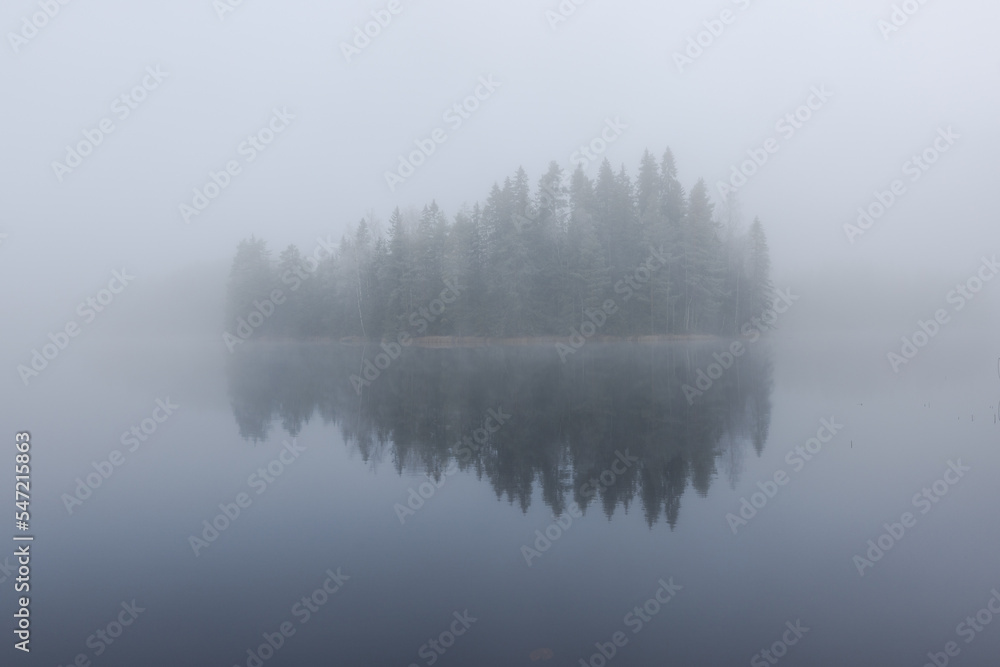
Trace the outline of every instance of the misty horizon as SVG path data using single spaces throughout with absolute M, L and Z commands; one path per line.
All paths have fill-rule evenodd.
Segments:
M 2 665 L 463 665 L 842 664 L 988 667 L 1000 648 L 996 430 L 1000 421 L 1000 250 L 992 182 L 1000 136 L 996 4 L 899 0 L 841 2 L 521 0 L 503 2 L 185 0 L 169 3 L 8 0 L 0 11 L 0 80 L 5 88 L 0 235 L 2 423 L 15 503 L 0 567 L 6 628 Z

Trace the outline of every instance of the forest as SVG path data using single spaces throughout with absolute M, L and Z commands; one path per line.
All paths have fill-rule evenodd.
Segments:
M 741 324 L 768 308 L 772 290 L 767 239 L 759 218 L 742 229 L 728 201 L 726 220 L 720 220 L 702 179 L 687 192 L 679 181 L 673 154 L 668 148 L 659 162 L 646 150 L 634 180 L 622 165 L 617 174 L 605 158 L 593 180 L 579 167 L 570 175 L 553 161 L 533 191 L 523 168 L 493 187 L 484 203 L 465 206 L 450 219 L 435 202 L 410 212 L 393 211 L 384 234 L 367 217 L 334 247 L 324 243 L 304 253 L 292 245 L 273 257 L 264 240 L 254 236 L 239 243 L 228 282 L 224 340 L 230 350 L 251 337 L 312 338 L 382 340 L 400 335 L 509 338 L 566 337 L 596 308 L 608 313 L 600 333 L 605 337 L 735 335 Z

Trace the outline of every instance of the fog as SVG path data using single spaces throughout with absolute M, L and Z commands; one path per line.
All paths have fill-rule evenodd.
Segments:
M 886 351 L 938 310 L 995 253 L 994 186 L 999 91 L 990 84 L 1000 69 L 1000 52 L 990 31 L 1000 9 L 988 3 L 925 4 L 892 31 L 893 4 L 847 1 L 820 6 L 738 1 L 667 6 L 652 2 L 508 2 L 496 7 L 455 2 L 386 4 L 267 3 L 249 0 L 235 7 L 207 1 L 150 6 L 124 2 L 68 3 L 47 21 L 38 20 L 39 4 L 17 1 L 3 6 L 6 45 L 0 68 L 6 98 L 0 170 L 6 213 L 0 220 L 0 305 L 9 315 L 2 328 L 4 383 L 12 392 L 24 389 L 15 369 L 68 322 L 81 319 L 78 308 L 123 270 L 135 279 L 89 327 L 91 343 L 219 336 L 227 276 L 237 243 L 252 235 L 266 239 L 273 253 L 290 244 L 312 249 L 320 238 L 336 242 L 364 217 L 381 234 L 394 207 L 414 213 L 433 199 L 451 221 L 523 166 L 533 188 L 553 160 L 568 174 L 580 163 L 593 179 L 603 158 L 635 178 L 642 153 L 672 149 L 685 190 L 704 177 L 720 223 L 744 227 L 759 216 L 768 236 L 775 285 L 801 297 L 778 326 L 784 337 L 828 335 L 840 347 L 867 333 Z M 965 332 L 985 336 L 998 328 L 997 286 L 988 282 L 948 324 L 948 345 L 960 345 Z M 442 128 L 447 138 L 408 177 L 389 183 L 387 175 Z M 109 119 L 115 128 L 70 170 L 67 153 Z M 720 190 L 748 160 L 764 155 L 728 203 Z M 213 175 L 229 182 L 201 211 L 194 207 L 196 189 L 204 192 Z M 271 122 L 277 112 L 282 128 L 260 152 L 246 142 Z M 894 200 L 866 230 L 858 227 L 859 209 Z M 920 170 L 912 160 L 937 142 L 948 149 Z M 486 93 L 473 111 L 456 115 L 453 106 L 478 90 Z M 374 37 L 359 37 L 366 24 L 391 17 Z M 890 195 L 893 180 L 904 184 L 904 194 Z M 805 121 L 787 117 L 812 105 Z M 225 175 L 235 159 L 241 171 Z
M 273 664 L 434 664 L 505 664 L 558 658 L 558 664 L 619 664 L 762 664 L 768 647 L 806 665 L 916 663 L 944 648 L 959 620 L 995 595 L 997 374 L 1000 289 L 995 195 L 1000 128 L 1000 5 L 979 0 L 843 0 L 836 2 L 589 0 L 286 2 L 258 0 L 6 0 L 0 9 L 0 203 L 0 428 L 31 437 L 32 604 L 4 594 L 3 613 L 30 606 L 34 655 L 19 663 L 258 664 L 281 649 Z M 89 642 L 130 601 L 150 608 L 115 646 Z M 323 597 L 300 636 L 265 634 L 301 618 L 290 603 Z M 996 625 L 962 657 L 971 666 L 997 654 Z M 452 634 L 453 652 L 428 653 L 428 638 Z M 787 639 L 802 620 L 812 628 L 799 648 Z M 647 599 L 643 624 L 626 611 Z M 612 637 L 657 626 L 625 644 Z
M 571 171 L 573 155 L 615 118 L 627 127 L 602 155 L 634 176 L 643 150 L 673 149 L 685 188 L 704 177 L 720 210 L 722 202 L 716 186 L 769 137 L 779 137 L 780 148 L 738 193 L 744 223 L 759 215 L 769 234 L 776 284 L 827 287 L 816 300 L 850 295 L 851 305 L 888 285 L 891 296 L 930 308 L 995 245 L 992 216 L 998 96 L 994 81 L 1000 62 L 992 31 L 1000 8 L 986 2 L 927 3 L 885 39 L 877 21 L 890 19 L 892 4 L 855 1 L 801 5 L 759 2 L 686 3 L 676 8 L 653 2 L 586 2 L 558 23 L 546 11 L 559 12 L 559 3 L 513 0 L 494 7 L 449 1 L 429 5 L 404 1 L 388 25 L 349 61 L 341 49 L 384 3 L 246 2 L 222 14 L 206 0 L 150 5 L 125 2 L 68 3 L 29 40 L 7 39 L 0 71 L 5 92 L 2 176 L 6 213 L 0 222 L 3 307 L 19 316 L 4 328 L 23 347 L 101 286 L 114 268 L 130 267 L 138 285 L 196 263 L 228 263 L 238 241 L 255 233 L 276 249 L 343 233 L 369 214 L 384 222 L 393 208 L 438 202 L 448 216 L 486 197 L 490 187 L 523 166 L 534 185 L 552 160 Z M 177 209 L 233 158 L 244 139 L 266 125 L 274 108 L 287 108 L 295 119 L 205 210 L 186 223 Z M 842 228 L 896 178 L 907 181 L 907 192 L 870 230 L 850 244 Z M 439 126 L 449 137 L 410 178 L 390 192 L 384 174 Z M 103 118 L 112 118 L 116 129 L 61 182 L 51 166 Z M 961 138 L 914 184 L 900 166 L 932 143 L 941 127 L 952 127 Z M 774 124 L 805 103 L 813 86 L 825 86 L 832 96 L 791 138 L 782 139 Z M 492 76 L 500 86 L 455 130 L 441 119 L 449 107 L 473 92 L 482 76 Z M 124 120 L 111 111 L 114 100 L 142 82 L 147 67 L 159 67 L 167 76 Z M 726 8 L 734 18 L 699 57 L 679 68 L 674 58 Z M 39 5 L 21 0 L 5 3 L 1 24 L 17 35 Z M 879 308 L 881 316 L 911 319 L 906 309 Z

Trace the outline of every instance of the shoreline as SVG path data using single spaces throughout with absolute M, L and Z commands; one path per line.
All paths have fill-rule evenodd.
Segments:
M 524 346 L 547 344 L 570 344 L 571 336 L 492 337 L 474 336 L 423 336 L 409 338 L 406 346 L 430 348 L 454 348 Z M 685 335 L 604 336 L 594 336 L 586 339 L 587 342 L 608 343 L 636 343 L 695 342 L 724 341 L 730 338 L 705 334 L 689 334 Z M 344 337 L 339 339 L 326 337 L 288 338 L 267 337 L 259 339 L 262 341 L 280 343 L 290 342 L 297 343 L 336 343 L 359 346 L 396 342 L 392 339 L 366 339 L 359 337 Z

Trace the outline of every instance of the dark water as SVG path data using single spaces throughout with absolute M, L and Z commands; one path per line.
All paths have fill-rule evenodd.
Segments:
M 6 397 L 6 430 L 29 430 L 33 442 L 32 654 L 26 659 L 5 645 L 3 664 L 69 665 L 81 654 L 94 665 L 581 665 L 844 665 L 923 665 L 955 641 L 950 664 L 994 666 L 1000 643 L 1000 619 L 982 611 L 1000 586 L 1000 501 L 997 405 L 1000 392 L 995 341 L 955 333 L 896 374 L 886 364 L 884 338 L 781 339 L 753 345 L 730 365 L 722 344 L 588 344 L 563 364 L 552 346 L 443 350 L 408 348 L 396 359 L 378 356 L 378 346 L 254 343 L 229 356 L 218 341 L 128 341 L 79 349 L 33 387 Z M 80 503 L 70 500 L 90 473 L 96 488 Z M 268 635 L 279 648 L 252 659 Z M 115 449 L 121 463 L 98 481 Z M 14 608 L 6 581 L 3 606 L 9 620 Z M 359 396 L 354 387 L 367 368 L 370 379 Z

